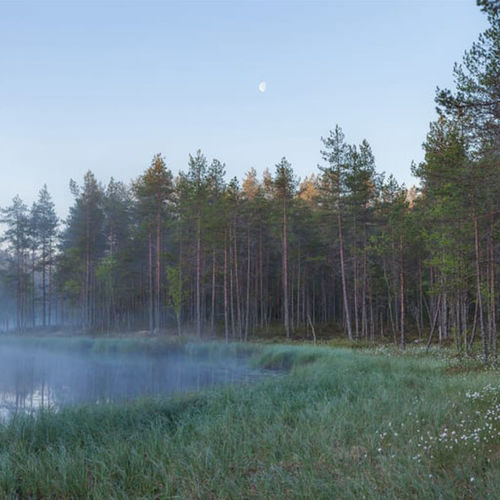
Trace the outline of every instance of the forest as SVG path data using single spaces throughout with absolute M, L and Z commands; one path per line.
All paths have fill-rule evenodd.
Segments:
M 31 207 L 17 195 L 0 206 L 0 497 L 5 498 L 108 498 L 277 499 L 498 498 L 500 489 L 500 393 L 497 337 L 500 315 L 500 5 L 497 0 L 476 0 L 486 28 L 450 72 L 455 83 L 435 89 L 436 116 L 422 132 L 422 160 L 406 166 L 416 179 L 414 187 L 402 184 L 376 161 L 376 138 L 352 142 L 355 131 L 329 120 L 305 178 L 298 178 L 303 166 L 292 160 L 294 143 L 276 157 L 231 179 L 232 163 L 208 156 L 194 150 L 183 167 L 173 160 L 176 149 L 144 158 L 131 179 L 98 179 L 99 164 L 81 157 L 57 133 L 55 146 L 63 151 L 68 173 L 76 170 L 78 161 L 90 163 L 83 179 L 69 179 L 70 207 L 66 217 L 54 201 L 58 186 L 42 185 Z M 225 86 L 236 59 L 253 58 L 255 50 L 312 40 L 300 61 L 323 63 L 319 42 L 344 43 L 347 35 L 332 36 L 332 21 L 349 20 L 347 67 L 355 73 L 356 53 L 370 38 L 395 20 L 416 25 L 417 40 L 402 46 L 403 56 L 413 60 L 408 47 L 416 47 L 427 58 L 428 41 L 456 35 L 463 40 L 471 11 L 455 3 L 387 2 L 151 2 L 42 3 L 37 16 L 30 2 L 12 6 L 0 3 L 0 30 L 15 32 L 9 81 L 20 83 L 23 70 L 44 67 L 29 83 L 36 99 L 14 94 L 8 139 L 16 142 L 16 120 L 23 107 L 49 105 L 52 119 L 82 125 L 104 97 L 121 103 L 129 89 L 147 88 L 155 105 L 148 112 L 159 116 L 154 90 L 166 83 L 158 77 L 158 58 L 179 81 L 168 83 L 193 136 L 188 112 L 196 93 L 213 85 Z M 265 79 L 257 87 L 207 99 L 211 111 L 221 102 L 261 103 L 269 114 Z M 135 72 L 134 55 L 158 80 L 118 88 L 114 83 Z M 228 53 L 229 72 L 203 58 L 226 40 L 237 42 Z M 113 133 L 133 158 L 123 134 L 104 124 L 97 134 L 114 156 Z M 189 72 L 175 74 L 189 60 L 201 80 L 180 99 L 175 88 L 187 84 Z M 20 116 L 27 154 L 43 136 Z M 126 113 L 142 126 L 142 96 L 134 96 Z M 99 62 L 115 60 L 127 61 L 127 73 L 117 64 L 102 81 Z M 368 27 L 356 47 L 350 36 L 353 19 Z M 178 34 L 196 33 L 200 38 L 180 42 L 179 53 L 167 54 Z M 64 96 L 42 96 L 44 79 L 64 91 Z M 301 32 L 299 37 L 282 40 L 288 18 Z M 255 44 L 251 34 L 265 27 L 274 33 Z M 432 11 L 438 35 L 420 22 Z M 388 68 L 389 55 L 382 51 L 375 64 Z M 172 19 L 180 20 L 176 31 L 166 33 L 157 27 L 173 26 Z M 86 72 L 84 96 L 77 93 L 80 77 Z M 47 67 L 34 55 L 40 43 Z M 278 66 L 287 74 L 294 57 Z M 12 16 L 12 27 L 3 22 L 4 11 Z M 149 121 L 144 133 L 154 134 L 155 124 Z M 389 72 L 382 84 L 394 90 Z M 384 47 L 396 40 L 392 27 Z M 224 144 L 232 144 L 224 121 Z M 41 185 L 55 172 L 44 171 Z M 374 93 L 381 102 L 387 88 Z M 259 147 L 266 130 L 259 129 Z M 390 71 L 407 71 L 404 64 Z
M 380 172 L 368 140 L 350 145 L 338 124 L 318 141 L 320 163 L 311 175 L 299 180 L 286 156 L 277 160 L 259 176 L 253 168 L 241 178 L 226 179 L 224 162 L 207 158 L 200 150 L 189 156 L 187 167 L 174 176 L 165 155 L 155 155 L 149 166 L 130 185 L 114 179 L 104 184 L 89 170 L 82 181 L 69 181 L 74 202 L 65 221 L 59 219 L 47 186 L 43 186 L 35 203 L 30 208 L 17 196 L 1 212 L 2 242 L 0 253 L 0 330 L 22 332 L 70 327 L 79 331 L 103 334 L 120 331 L 145 331 L 173 335 L 192 334 L 204 339 L 247 340 L 255 335 L 316 339 L 316 335 L 333 335 L 355 340 L 392 342 L 404 349 L 407 342 L 454 344 L 459 356 L 468 356 L 477 345 L 485 362 L 496 357 L 500 277 L 500 13 L 496 2 L 478 1 L 490 24 L 454 68 L 455 88 L 436 90 L 437 119 L 431 123 L 424 142 L 425 160 L 411 166 L 419 186 L 408 188 Z

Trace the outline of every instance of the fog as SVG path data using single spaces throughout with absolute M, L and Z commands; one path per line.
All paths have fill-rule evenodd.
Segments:
M 45 346 L 30 345 L 25 339 L 20 343 L 0 341 L 0 418 L 7 419 L 17 412 L 33 413 L 41 408 L 51 408 L 56 410 L 67 405 L 114 402 L 137 398 L 141 396 L 167 396 L 177 393 L 196 390 L 220 384 L 246 382 L 262 376 L 262 372 L 251 368 L 248 362 L 240 358 L 224 356 L 205 356 L 183 353 L 156 355 L 140 353 L 96 353 L 86 350 L 53 349 Z

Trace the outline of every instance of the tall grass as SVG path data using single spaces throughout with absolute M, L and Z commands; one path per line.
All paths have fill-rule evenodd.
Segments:
M 57 413 L 43 412 L 37 417 L 17 417 L 0 429 L 0 490 L 6 496 L 72 498 L 455 498 L 494 498 L 500 490 L 500 411 L 492 417 L 491 408 L 500 407 L 498 388 L 487 385 L 498 381 L 498 372 L 449 373 L 443 360 L 421 357 L 397 358 L 324 347 L 278 346 L 189 346 L 194 352 L 227 349 L 247 355 L 253 353 L 253 363 L 273 369 L 288 368 L 286 375 L 268 378 L 251 385 L 227 387 L 165 400 L 142 400 L 126 404 L 65 409 Z M 474 446 L 463 440 L 452 444 L 439 436 L 465 427 L 488 429 Z

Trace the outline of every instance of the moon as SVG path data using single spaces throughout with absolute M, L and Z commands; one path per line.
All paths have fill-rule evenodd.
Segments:
M 266 91 L 266 87 L 267 87 L 266 81 L 261 81 L 258 86 L 258 90 L 262 93 L 264 93 Z

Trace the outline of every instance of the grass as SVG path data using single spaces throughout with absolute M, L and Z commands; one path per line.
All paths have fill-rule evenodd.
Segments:
M 213 345 L 187 346 L 196 353 L 216 352 L 246 355 L 253 353 L 252 363 L 272 369 L 288 368 L 286 375 L 266 378 L 252 385 L 230 387 L 164 400 L 141 400 L 133 403 L 64 409 L 58 413 L 43 412 L 37 417 L 19 417 L 0 428 L 0 490 L 4 496 L 42 498 L 414 498 L 495 498 L 500 490 L 500 390 L 497 371 L 450 372 L 448 360 L 414 354 L 406 356 L 375 355 L 357 350 L 325 347 L 268 345 Z

